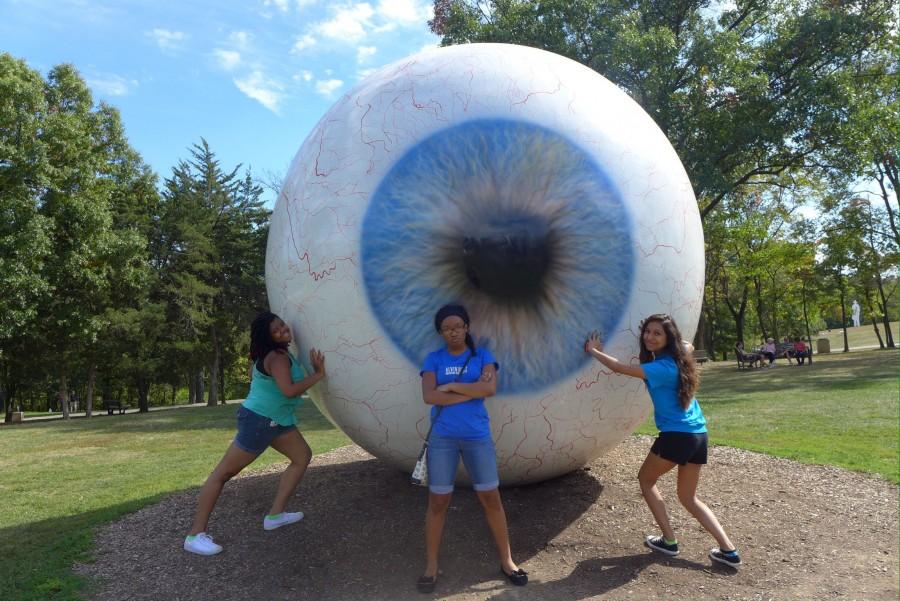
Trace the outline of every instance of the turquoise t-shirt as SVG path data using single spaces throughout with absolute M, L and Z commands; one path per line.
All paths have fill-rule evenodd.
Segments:
M 706 420 L 695 397 L 692 401 L 687 410 L 683 409 L 678 398 L 678 389 L 679 377 L 677 365 L 671 356 L 661 356 L 651 362 L 641 365 L 645 375 L 645 381 L 654 406 L 654 417 L 656 426 L 660 432 L 706 433 Z
M 471 440 L 481 439 L 491 435 L 488 413 L 484 403 L 484 398 L 475 398 L 458 404 L 444 406 L 436 422 L 437 406 L 432 407 L 431 418 L 434 422 L 433 433 L 439 436 Z M 437 386 L 453 382 L 473 383 L 478 381 L 485 366 L 493 363 L 499 371 L 499 365 L 490 351 L 483 347 L 477 349 L 476 353 L 467 364 L 464 372 L 460 375 L 460 370 L 471 352 L 467 350 L 459 355 L 451 355 L 445 347 L 429 354 L 424 361 L 420 375 L 429 371 L 435 373 Z
M 301 401 L 301 396 L 290 398 L 285 396 L 279 388 L 274 378 L 259 371 L 254 363 L 250 388 L 247 396 L 242 406 L 283 426 L 297 425 L 295 412 Z M 290 352 L 288 352 L 291 368 L 291 379 L 295 382 L 306 377 L 305 370 Z

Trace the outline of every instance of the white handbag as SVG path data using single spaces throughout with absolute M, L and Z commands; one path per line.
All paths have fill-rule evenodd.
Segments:
M 423 486 L 428 486 L 427 454 L 428 444 L 428 438 L 426 438 L 411 476 L 411 482 L 416 485 Z

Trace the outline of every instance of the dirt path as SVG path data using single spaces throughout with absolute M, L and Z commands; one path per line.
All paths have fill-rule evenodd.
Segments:
M 211 522 L 211 532 L 226 550 L 211 559 L 187 554 L 180 547 L 192 513 L 197 491 L 173 496 L 99 530 L 97 561 L 78 570 L 99 580 L 93 600 L 314 600 L 319 601 L 444 599 L 473 601 L 624 599 L 819 600 L 897 601 L 898 588 L 898 487 L 837 468 L 810 466 L 730 448 L 714 447 L 699 490 L 741 549 L 746 564 L 739 572 L 712 564 L 705 554 L 715 543 L 680 507 L 674 507 L 673 519 L 683 551 L 677 558 L 665 558 L 642 547 L 643 536 L 656 530 L 637 489 L 636 472 L 651 443 L 648 437 L 632 437 L 585 469 L 545 483 L 503 491 L 515 559 L 529 571 L 531 580 L 526 588 L 513 588 L 502 581 L 480 508 L 469 490 L 460 490 L 453 499 L 442 548 L 442 574 L 434 595 L 419 595 L 413 584 L 422 566 L 425 491 L 409 485 L 407 476 L 388 468 L 356 447 L 347 447 L 315 458 L 293 507 L 302 509 L 308 517 L 296 525 L 265 533 L 260 524 L 275 489 L 280 465 L 234 480 L 226 489 Z M 670 505 L 675 501 L 674 478 L 670 476 L 660 486 Z

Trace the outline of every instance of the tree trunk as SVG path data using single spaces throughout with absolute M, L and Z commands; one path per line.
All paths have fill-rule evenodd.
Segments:
M 809 345 L 808 354 L 807 358 L 810 365 L 813 361 L 813 348 L 807 307 L 806 288 L 805 279 L 801 291 L 802 298 L 801 296 L 804 320 L 806 329 L 807 341 Z
M 220 367 L 219 388 L 220 388 L 219 392 L 220 404 L 226 404 L 225 391 L 225 373 L 224 366 Z
M 883 349 L 885 348 L 885 344 L 882 338 L 880 330 L 878 326 L 878 320 L 876 317 L 877 313 L 875 309 L 876 305 L 872 300 L 871 290 L 867 287 L 864 287 L 864 294 L 866 307 L 869 312 L 874 330 L 879 343 L 879 348 Z
M 733 306 L 730 299 L 726 294 L 725 298 L 726 306 L 727 306 L 735 322 L 737 342 L 744 343 L 744 326 L 747 303 L 749 292 L 749 288 L 745 285 L 742 296 L 741 303 L 738 309 Z
M 187 380 L 188 382 L 189 404 L 193 404 L 197 402 L 196 389 L 196 379 L 195 375 L 189 371 Z
M 887 305 L 887 297 L 884 290 L 883 281 L 880 272 L 876 272 L 876 282 L 880 300 L 880 311 L 885 332 L 886 344 L 888 348 L 895 348 L 895 344 L 890 326 L 890 322 Z M 873 324 L 876 320 L 873 315 Z
M 67 387 L 67 376 L 65 372 L 60 374 L 58 398 L 60 398 L 61 410 L 63 419 L 69 419 L 69 397 Z
M 196 402 L 201 404 L 203 401 L 205 385 L 204 374 L 203 368 L 199 368 L 196 373 L 196 386 L 195 384 Z
M 208 400 L 207 405 L 214 408 L 218 403 L 218 396 L 219 386 L 218 386 L 220 356 L 219 350 L 217 345 L 214 340 L 213 357 L 209 367 L 209 381 Z
M 847 323 L 845 301 L 845 293 L 842 286 L 840 292 L 840 297 L 841 315 L 843 334 L 844 348 L 843 352 L 849 352 L 849 348 L 847 328 Z
M 139 413 L 145 413 L 149 412 L 149 395 L 150 381 L 145 378 L 141 377 L 137 379 L 136 385 L 138 396 Z
M 89 364 L 86 395 L 85 400 L 85 405 L 86 417 L 92 417 L 93 402 L 96 376 L 96 362 L 92 359 Z
M 13 407 L 12 396 L 9 391 L 5 386 L 0 392 L 2 392 L 4 402 L 5 410 L 4 422 L 8 424 L 12 422 L 12 409 Z
M 222 352 L 219 346 L 219 334 L 214 323 L 213 323 L 212 332 L 212 340 L 213 354 L 212 361 L 209 365 L 209 396 L 206 404 L 212 408 L 219 404 L 219 375 Z
M 764 305 L 762 297 L 762 286 L 758 277 L 753 278 L 756 305 L 760 328 L 764 342 L 769 336 L 768 329 L 765 324 L 765 318 Z
M 172 390 L 172 397 L 171 404 L 174 406 L 176 404 L 177 386 L 174 382 L 171 386 Z

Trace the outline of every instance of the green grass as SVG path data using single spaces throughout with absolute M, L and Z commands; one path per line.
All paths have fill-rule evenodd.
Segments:
M 878 340 L 871 324 L 866 324 L 857 328 L 853 327 L 847 327 L 848 343 L 851 350 L 857 348 L 871 346 L 878 347 Z M 813 348 L 815 348 L 817 338 L 827 338 L 830 342 L 831 352 L 843 352 L 844 345 L 843 338 L 843 329 L 835 329 L 828 331 L 822 331 L 817 335 L 813 335 Z M 891 322 L 890 326 L 895 342 L 900 342 L 900 332 L 898 332 L 898 322 Z M 887 343 L 883 325 L 879 323 L 879 331 L 881 332 L 882 340 Z
M 203 406 L 99 418 L 35 423 L 0 427 L 0 558 L 0 600 L 33 601 L 77 600 L 86 594 L 88 584 L 70 571 L 75 561 L 89 561 L 94 528 L 176 492 L 200 485 L 220 457 L 234 434 L 234 405 L 211 408 Z M 772 370 L 737 371 L 734 361 L 707 363 L 702 370 L 703 381 L 698 396 L 709 420 L 711 443 L 749 449 L 815 464 L 830 464 L 877 475 L 898 484 L 898 351 L 873 350 L 815 356 L 813 367 L 790 367 L 784 364 Z M 302 429 L 316 454 L 350 442 L 306 402 L 300 413 Z M 283 460 L 278 454 L 268 450 L 253 466 L 259 467 Z M 638 431 L 655 434 L 651 420 Z
M 898 473 L 898 350 L 871 350 L 816 355 L 812 366 L 789 366 L 782 360 L 775 369 L 737 370 L 735 362 L 707 363 L 701 370 L 702 382 L 697 396 L 706 416 L 712 444 L 743 448 L 813 464 L 828 464 L 880 476 L 896 484 L 900 481 Z M 638 430 L 646 434 L 656 434 L 652 418 Z
M 79 599 L 87 583 L 70 571 L 73 562 L 88 560 L 94 527 L 145 506 L 169 494 L 202 484 L 234 436 L 236 405 L 209 408 L 204 406 L 139 414 L 5 426 L 0 431 L 0 497 L 3 501 L 0 523 L 0 600 L 39 601 Z M 300 408 L 301 428 L 315 454 L 348 444 L 349 440 L 322 417 L 309 402 Z M 270 449 L 257 460 L 250 469 L 284 460 L 282 456 Z

